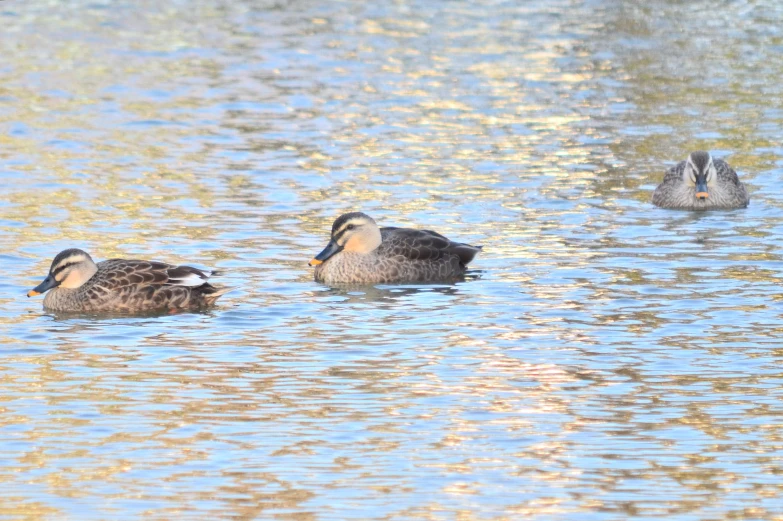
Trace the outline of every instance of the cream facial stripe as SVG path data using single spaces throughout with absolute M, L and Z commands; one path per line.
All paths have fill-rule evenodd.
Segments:
M 347 230 L 349 232 L 348 227 L 352 225 L 356 227 L 362 226 L 363 222 L 361 219 L 351 219 L 340 227 L 337 232 L 333 236 L 333 240 L 337 241 Z
M 53 275 L 56 275 L 62 271 L 66 268 L 73 265 L 84 261 L 85 257 L 82 255 L 76 254 L 78 255 L 72 255 L 63 260 L 51 271 Z

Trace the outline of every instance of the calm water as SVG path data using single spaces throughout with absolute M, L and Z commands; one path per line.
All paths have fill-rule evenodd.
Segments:
M 780 519 L 783 514 L 783 193 L 783 5 L 776 0 L 737 2 L 594 1 L 246 2 L 3 2 L 0 6 L 0 343 L 0 519 L 523 519 Z M 81 247 L 97 258 L 150 258 L 226 270 L 217 283 L 238 287 L 211 312 L 158 318 L 52 317 L 24 293 L 43 279 L 53 255 L 67 247 Z M 486 248 L 474 264 L 481 277 L 452 286 L 386 286 L 347 291 L 315 284 L 306 262 L 325 245 L 332 220 L 343 211 L 362 209 L 386 225 L 421 225 Z M 701 147 L 734 165 L 753 194 L 748 210 L 695 214 L 654 209 L 648 201 L 665 168 Z

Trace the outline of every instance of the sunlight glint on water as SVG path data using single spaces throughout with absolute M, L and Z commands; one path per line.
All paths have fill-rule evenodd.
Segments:
M 783 12 L 777 2 L 574 2 L 256 3 L 3 3 L 0 78 L 0 344 L 0 502 L 4 516 L 55 519 L 181 518 L 406 519 L 778 519 L 782 512 L 780 292 L 783 247 L 781 33 Z M 82 247 L 99 260 L 115 257 L 149 258 L 221 269 L 220 284 L 238 287 L 209 313 L 110 319 L 52 316 L 23 294 L 42 280 L 55 253 L 68 247 Z M 315 284 L 306 262 L 325 245 L 333 218 L 347 210 L 363 210 L 383 225 L 426 227 L 485 248 L 474 264 L 476 278 L 451 286 L 389 286 L 347 290 Z M 665 169 L 699 147 L 729 161 L 752 191 L 749 209 L 698 214 L 657 210 L 648 202 Z

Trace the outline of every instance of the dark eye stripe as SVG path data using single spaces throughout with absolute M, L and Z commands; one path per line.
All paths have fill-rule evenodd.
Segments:
M 66 268 L 76 264 L 76 262 L 69 262 L 64 265 L 62 265 L 56 268 L 52 273 L 54 275 L 62 271 Z
M 352 223 L 346 225 L 331 238 L 336 241 L 343 236 L 346 232 L 351 231 L 352 231 L 360 226 L 360 225 Z M 349 226 L 353 226 L 350 229 Z

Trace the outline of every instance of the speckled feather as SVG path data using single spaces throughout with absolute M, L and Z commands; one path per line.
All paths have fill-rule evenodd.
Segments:
M 46 308 L 55 311 L 80 312 L 149 312 L 175 310 L 198 310 L 211 305 L 229 289 L 219 289 L 206 282 L 210 275 L 190 266 L 174 266 L 159 262 L 136 260 L 111 259 L 97 263 L 98 271 L 84 284 L 78 288 L 70 289 L 60 287 L 52 289 L 46 295 L 43 304 Z M 201 285 L 182 285 L 182 279 L 195 276 L 204 281 Z
M 745 186 L 740 181 L 735 171 L 723 160 L 713 159 L 713 164 L 717 173 L 717 184 L 711 188 L 709 197 L 704 200 L 697 199 L 695 195 L 695 189 L 683 180 L 683 173 L 686 167 L 686 161 L 682 161 L 667 171 L 662 182 L 653 193 L 652 204 L 663 208 L 696 210 L 703 209 L 715 209 L 744 208 L 749 204 L 749 198 Z
M 390 227 L 380 228 L 382 241 L 380 246 L 368 254 L 362 254 L 343 251 L 336 254 L 315 268 L 315 280 L 331 284 L 372 284 L 381 283 L 451 281 L 463 276 L 467 266 L 481 249 L 480 247 L 454 242 L 433 231 Z

